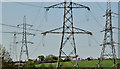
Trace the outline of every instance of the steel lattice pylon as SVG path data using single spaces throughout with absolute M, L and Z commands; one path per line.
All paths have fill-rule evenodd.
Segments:
M 22 44 L 21 48 L 19 61 L 22 61 L 22 56 L 24 52 L 26 54 L 27 62 L 29 60 L 29 56 L 27 43 L 29 43 L 33 44 L 33 42 L 27 41 L 27 35 L 31 35 L 35 36 L 35 34 L 30 33 L 26 32 L 26 27 L 28 26 L 32 27 L 33 25 L 26 24 L 26 16 L 24 16 L 23 20 L 23 24 L 21 24 L 16 26 L 21 26 L 22 25 L 23 27 L 23 29 L 22 36 L 23 34 L 22 39 Z
M 16 38 L 17 38 L 15 32 L 14 34 L 14 38 L 13 42 L 14 46 L 13 44 L 13 49 L 14 53 L 13 51 L 13 57 L 17 57 L 15 58 L 17 62 L 18 58 L 17 55 L 17 51 Z
M 120 43 L 118 46 L 118 58 L 120 58 Z M 120 14 L 120 0 L 118 3 L 118 14 Z M 120 19 L 118 19 L 118 28 L 120 27 Z M 118 37 L 118 42 L 120 42 L 120 36 L 119 34 Z M 118 35 L 119 33 L 120 35 L 120 29 L 118 29 Z M 118 18 L 120 18 L 120 15 L 118 15 Z
M 100 32 L 105 32 L 104 38 L 102 46 L 103 46 L 102 49 L 101 55 L 100 58 L 98 65 L 98 67 L 102 67 L 103 61 L 105 59 L 109 58 L 113 59 L 113 63 L 114 65 L 112 66 L 116 67 L 116 62 L 117 64 L 116 60 L 117 62 L 116 58 L 118 57 L 116 57 L 115 44 L 114 46 L 115 42 L 113 40 L 113 31 L 111 30 L 115 27 L 112 27 L 112 17 L 111 13 L 112 15 L 111 7 L 111 3 L 109 2 L 107 2 L 107 7 L 106 14 L 104 16 L 106 17 L 106 21 L 105 28 L 103 31 Z
M 76 52 L 76 48 L 74 34 L 88 34 L 92 35 L 92 33 L 82 29 L 77 28 L 73 26 L 73 18 L 72 11 L 73 13 L 72 9 L 75 8 L 85 8 L 89 10 L 90 10 L 90 8 L 86 6 L 72 2 L 64 2 L 57 4 L 47 7 L 45 7 L 47 11 L 51 8 L 64 8 L 64 14 L 63 27 L 58 28 L 48 31 L 41 33 L 45 35 L 48 33 L 62 34 L 62 38 L 59 51 L 59 55 L 58 59 L 57 68 L 58 69 L 62 66 L 62 61 L 60 61 L 62 57 L 63 58 L 67 58 L 71 60 L 71 62 L 73 66 L 73 67 L 78 68 L 77 56 Z M 68 43 L 69 40 L 71 45 L 71 46 L 68 47 L 72 47 L 73 50 L 70 51 L 70 54 L 66 54 L 65 50 L 63 48 L 65 47 L 66 43 Z M 71 59 L 73 58 L 77 59 L 76 60 L 74 63 Z M 62 30 L 62 32 L 60 31 L 57 30 Z

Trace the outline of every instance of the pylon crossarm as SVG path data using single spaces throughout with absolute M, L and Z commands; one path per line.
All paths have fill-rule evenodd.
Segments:
M 32 27 L 34 25 L 26 24 L 28 26 Z M 18 27 L 23 25 L 24 24 L 20 24 L 16 26 L 18 26 Z
M 79 28 L 73 27 L 75 29 L 79 31 L 83 31 L 83 32 L 81 32 L 81 33 L 83 33 L 83 34 L 89 34 L 92 35 L 92 32 L 87 31 Z M 80 33 L 80 32 L 79 32 Z
M 115 42 L 115 44 L 116 44 L 120 45 L 120 43 Z
M 120 30 L 120 28 L 114 27 L 113 28 Z
M 118 15 L 120 14 L 110 11 L 108 11 L 108 13 L 102 16 L 104 17 L 108 15 L 110 13 L 111 14 Z
M 120 43 L 114 42 L 105 42 L 107 43 L 100 44 L 100 46 L 107 45 L 113 45 L 116 46 L 113 44 L 118 44 L 119 46 Z
M 35 36 L 35 34 L 29 33 L 27 31 L 26 35 L 31 35 Z
M 27 41 L 27 43 L 35 44 L 33 42 Z M 21 41 L 17 42 L 16 43 L 16 44 L 21 43 L 23 42 Z
M 91 36 L 91 32 L 73 32 L 75 34 L 90 34 Z M 58 34 L 62 34 L 63 32 L 45 32 L 41 34 L 46 35 L 46 33 L 51 33 Z M 72 34 L 72 32 L 64 32 L 66 34 Z
M 72 7 L 75 8 L 86 8 L 89 12 L 90 10 L 90 8 L 86 6 L 76 3 L 72 2 L 74 6 Z M 74 7 L 75 6 L 77 7 Z
M 61 6 L 65 3 L 64 2 L 60 3 L 47 7 L 43 7 L 47 9 L 52 8 L 60 8 L 57 6 Z
M 48 7 L 43 7 L 47 9 L 46 10 L 47 12 L 50 8 L 86 8 L 89 12 L 90 10 L 90 8 L 86 6 L 72 2 L 69 2 L 72 3 L 74 5 L 71 7 L 70 6 L 64 7 L 63 4 L 68 4 L 70 3 L 68 2 L 61 2 L 63 3 L 59 3 Z
M 101 32 L 105 32 L 107 30 L 111 30 L 111 28 L 105 28 L 104 30 L 100 31 Z M 117 29 L 119 28 L 113 27 L 112 28 L 113 29 Z
M 32 27 L 34 25 L 26 24 L 28 26 Z
M 66 7 L 62 6 L 64 3 L 69 4 L 69 2 L 64 2 L 57 4 L 47 7 L 43 7 L 49 10 L 49 8 L 88 8 L 86 9 L 90 11 L 90 8 L 86 6 L 72 2 L 70 2 L 74 5 L 71 7 L 70 6 Z
M 3 33 L 7 33 L 18 34 L 23 34 L 23 32 L 1 32 Z M 27 31 L 26 35 L 31 35 L 35 36 L 35 34 L 29 33 Z
M 40 34 L 46 35 L 48 33 L 52 33 L 50 32 L 55 31 L 63 28 L 64 27 L 60 27 L 49 31 L 47 31 Z
M 35 44 L 33 42 L 27 41 L 27 43 Z
M 73 34 L 71 33 L 78 34 L 88 34 L 92 35 L 92 32 L 87 31 L 82 29 L 76 28 L 75 27 L 73 28 L 79 31 L 83 31 L 81 32 L 64 32 L 66 34 Z M 60 34 L 64 33 L 62 32 L 53 32 L 60 29 L 62 29 L 62 27 L 59 27 L 61 28 L 57 28 L 49 31 L 47 31 L 40 34 L 46 35 L 48 33 Z

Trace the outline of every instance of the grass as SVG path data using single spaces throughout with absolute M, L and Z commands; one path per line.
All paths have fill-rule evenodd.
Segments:
M 41 63 L 43 64 L 38 64 L 34 66 L 38 67 L 42 67 L 43 65 L 44 64 L 44 67 L 47 67 L 51 64 L 52 64 L 53 67 L 56 67 L 57 63 Z
M 98 61 L 99 60 L 92 60 L 90 61 L 78 61 L 78 66 L 81 67 L 97 67 Z
M 99 61 L 100 60 L 93 60 L 89 61 L 78 61 L 78 66 L 81 67 L 97 67 L 97 65 Z M 113 67 L 113 61 L 111 60 L 104 60 L 103 63 L 102 67 Z M 49 67 L 50 64 L 54 67 L 56 67 L 57 63 L 56 63 L 44 63 L 35 65 L 36 67 L 40 67 L 44 66 L 45 67 Z M 63 65 L 61 66 L 66 67 L 73 67 L 71 63 L 72 62 L 63 62 Z M 120 60 L 117 61 L 120 63 Z

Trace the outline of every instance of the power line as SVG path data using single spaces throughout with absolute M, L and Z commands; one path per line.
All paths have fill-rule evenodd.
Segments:
M 39 8 L 35 15 L 34 20 L 33 18 L 32 24 L 35 23 L 35 22 L 39 15 L 40 11 L 41 8 Z
M 45 36 L 43 35 L 40 41 L 37 45 L 38 46 L 35 46 L 34 50 L 31 52 L 29 56 L 30 56 L 36 52 L 40 47 L 41 43 L 43 47 L 44 46 L 45 46 L 44 42 Z
M 12 2 L 14 3 L 21 4 L 22 5 L 34 7 L 43 8 L 42 6 L 35 5 L 23 3 L 21 2 Z
M 92 36 L 93 40 L 99 45 L 101 44 L 96 40 L 94 36 Z
M 96 6 L 97 5 L 103 12 L 104 10 L 99 3 L 100 2 L 95 2 Z
M 13 3 L 14 3 L 27 6 L 35 7 L 40 8 L 44 8 L 41 6 L 30 4 L 25 3 L 21 2 L 17 2 L 13 0 L 5 0 L 10 2 Z M 12 1 L 13 2 L 11 2 L 11 1 Z
M 103 25 L 102 27 L 101 22 L 100 24 L 98 20 L 97 22 L 97 20 L 93 13 L 90 11 L 93 18 L 99 26 L 103 28 Z

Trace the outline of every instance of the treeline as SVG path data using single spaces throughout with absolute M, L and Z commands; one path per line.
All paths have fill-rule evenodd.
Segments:
M 38 56 L 40 64 L 41 63 L 53 63 L 58 61 L 58 57 L 51 54 L 45 57 L 43 55 L 39 56 Z M 65 62 L 66 61 L 70 61 L 70 59 L 69 58 L 65 58 L 63 61 L 63 59 L 59 60 Z M 36 59 L 36 61 L 37 61 L 37 60 Z

